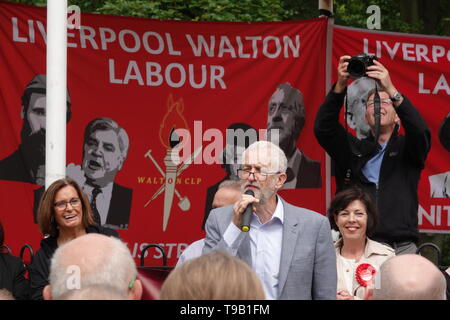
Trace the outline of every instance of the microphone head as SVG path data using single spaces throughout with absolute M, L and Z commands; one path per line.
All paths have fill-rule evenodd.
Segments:
M 250 195 L 254 197 L 255 195 L 253 191 L 248 189 L 249 190 L 246 190 L 244 194 Z

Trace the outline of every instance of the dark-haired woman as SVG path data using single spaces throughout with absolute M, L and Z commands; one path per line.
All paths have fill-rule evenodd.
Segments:
M 75 181 L 71 179 L 67 178 L 58 180 L 51 184 L 44 193 L 41 200 L 38 211 L 38 221 L 41 233 L 46 237 L 41 242 L 41 246 L 34 258 L 30 268 L 30 275 L 32 294 L 32 299 L 37 300 L 42 299 L 42 293 L 43 289 L 48 283 L 48 279 L 51 259 L 57 247 L 71 240 L 81 236 L 87 233 L 98 233 L 116 237 L 119 237 L 117 232 L 113 230 L 99 226 L 94 221 L 91 212 L 90 204 L 87 197 Z
M 365 292 L 365 288 L 371 283 L 376 285 L 375 275 L 384 261 L 395 255 L 395 251 L 390 247 L 369 239 L 377 224 L 378 216 L 376 207 L 370 195 L 357 187 L 355 187 L 339 192 L 333 199 L 328 210 L 328 216 L 332 229 L 339 231 L 341 236 L 335 243 L 336 253 L 338 282 L 337 285 L 337 300 L 350 300 L 363 298 Z

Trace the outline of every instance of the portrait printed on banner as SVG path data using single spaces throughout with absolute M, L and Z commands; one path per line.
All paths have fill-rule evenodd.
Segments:
M 66 171 L 67 176 L 75 180 L 80 186 L 89 198 L 94 219 L 98 224 L 107 227 L 114 229 L 128 229 L 132 199 L 132 189 L 118 184 L 115 181 L 116 175 L 122 168 L 127 156 L 129 148 L 129 138 L 124 128 L 120 127 L 117 122 L 109 118 L 104 117 L 91 120 L 85 127 L 82 157 L 82 165 L 68 164 Z M 44 190 L 42 188 L 35 191 L 35 220 L 40 198 Z
M 202 229 L 203 229 L 209 214 L 209 213 L 213 208 L 212 204 L 213 204 L 214 197 L 221 183 L 227 180 L 240 180 L 238 176 L 237 170 L 241 168 L 242 160 L 242 152 L 251 144 L 258 141 L 258 132 L 256 129 L 245 123 L 234 123 L 229 125 L 226 132 L 226 145 L 222 152 L 219 161 L 223 170 L 224 170 L 225 176 L 219 181 L 213 185 L 207 188 L 204 217 L 202 225 Z
M 429 176 L 430 190 L 430 198 L 450 198 L 450 171 L 446 171 L 435 175 Z M 439 130 L 439 139 L 441 144 L 447 152 L 447 157 L 449 156 L 450 148 L 450 112 L 444 119 L 441 124 Z
M 22 127 L 20 134 L 20 143 L 16 151 L 5 158 L 0 160 L 0 180 L 15 181 L 39 185 L 45 185 L 45 143 L 46 121 L 46 75 L 40 74 L 35 76 L 25 87 L 21 99 L 20 115 L 23 120 Z M 64 106 L 67 111 L 67 123 L 71 118 L 71 104 L 69 92 L 67 90 L 67 104 Z
M 303 95 L 299 90 L 291 86 L 290 83 L 283 83 L 276 88 L 269 101 L 268 106 L 267 131 L 267 139 L 278 145 L 284 152 L 288 160 L 287 180 L 281 189 L 321 188 L 322 184 L 320 162 L 311 159 L 297 147 L 298 140 L 306 119 Z M 310 136 L 313 137 L 312 131 Z

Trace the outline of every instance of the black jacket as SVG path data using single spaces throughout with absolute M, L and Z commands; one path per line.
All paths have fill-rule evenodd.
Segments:
M 344 99 L 345 93 L 335 94 L 332 88 L 316 115 L 314 129 L 317 140 L 332 158 L 335 172 L 337 192 L 351 185 L 357 184 L 367 191 L 374 197 L 380 214 L 378 226 L 372 238 L 377 241 L 390 243 L 395 242 L 409 241 L 418 242 L 418 198 L 417 189 L 421 171 L 424 167 L 424 163 L 431 146 L 431 134 L 426 124 L 418 112 L 406 97 L 396 109 L 398 115 L 405 130 L 405 135 L 398 135 L 396 129 L 392 135 L 385 150 L 381 166 L 378 186 L 367 180 L 361 170 L 364 165 L 375 155 L 374 151 L 375 143 L 373 136 L 360 140 L 347 132 L 339 122 L 339 115 Z M 344 180 L 349 173 L 348 183 Z M 351 143 L 354 147 L 352 153 Z
M 40 241 L 40 248 L 37 252 L 30 267 L 31 295 L 31 299 L 36 300 L 43 300 L 42 294 L 44 287 L 49 284 L 48 278 L 50 271 L 50 265 L 51 259 L 58 246 L 57 243 L 57 237 L 50 236 Z M 86 229 L 86 233 L 98 233 L 119 238 L 118 233 L 114 230 L 102 227 L 94 224 Z
M 21 259 L 13 256 L 8 253 L 0 253 L 0 289 L 5 289 L 11 292 L 16 300 L 25 300 L 29 298 L 30 292 L 30 286 L 28 281 L 25 277 L 25 273 L 26 271 L 23 263 Z

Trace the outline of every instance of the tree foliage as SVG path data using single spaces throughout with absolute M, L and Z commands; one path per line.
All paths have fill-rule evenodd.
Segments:
M 283 1 L 279 0 L 150 0 L 69 0 L 69 4 L 78 5 L 82 12 L 92 12 L 96 13 L 162 19 L 205 21 L 274 21 L 287 19 L 286 13 L 282 6 Z M 45 0 L 11 0 L 14 2 L 30 4 L 41 6 L 47 5 Z
M 366 9 L 371 5 L 378 5 L 381 10 L 381 30 L 386 31 L 393 31 L 407 33 L 414 33 L 444 35 L 450 36 L 450 5 L 448 0 L 401 0 L 397 1 L 387 0 L 362 0 L 358 1 L 346 0 L 334 0 L 335 24 L 363 28 L 367 28 L 366 23 L 369 14 L 366 13 Z
M 180 0 L 69 0 L 69 4 L 78 5 L 83 12 L 163 19 L 205 21 L 279 21 L 314 18 L 318 16 L 318 0 Z M 381 28 L 385 31 L 391 31 L 443 35 L 450 36 L 450 4 L 448 0 L 334 0 L 334 11 L 335 23 L 339 25 L 367 28 L 367 18 L 371 15 L 365 12 L 369 5 L 378 5 L 381 10 Z M 8 0 L 15 2 L 42 6 L 46 5 L 47 0 Z

